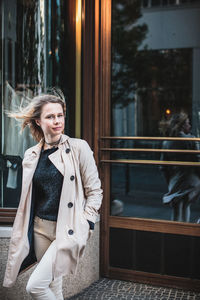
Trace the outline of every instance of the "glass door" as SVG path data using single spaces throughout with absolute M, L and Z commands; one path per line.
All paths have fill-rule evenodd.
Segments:
M 107 276 L 175 286 L 185 286 L 196 288 L 200 281 L 198 254 L 200 247 L 200 155 L 199 147 L 200 137 L 199 127 L 200 119 L 200 96 L 199 92 L 200 68 L 200 52 L 199 29 L 200 1 L 155 1 L 113 0 L 101 4 L 102 22 L 102 62 L 107 68 L 103 69 L 102 84 L 103 88 L 102 97 L 103 112 L 106 125 L 102 125 L 101 158 L 105 194 L 104 198 L 102 228 L 102 272 Z

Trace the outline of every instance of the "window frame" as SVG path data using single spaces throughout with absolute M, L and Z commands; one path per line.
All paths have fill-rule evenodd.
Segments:
M 100 5 L 100 14 L 101 18 L 100 23 L 100 64 L 99 68 L 100 76 L 100 101 L 101 121 L 100 119 L 101 144 L 99 149 L 100 157 L 100 163 L 102 178 L 102 184 L 104 192 L 103 204 L 101 210 L 101 247 L 100 268 L 102 276 L 124 280 L 132 280 L 146 283 L 185 288 L 195 290 L 199 284 L 200 280 L 193 280 L 189 278 L 184 278 L 144 272 L 120 268 L 114 268 L 109 265 L 110 231 L 110 228 L 120 228 L 153 232 L 159 232 L 177 234 L 200 237 L 200 228 L 198 224 L 161 220 L 157 220 L 140 218 L 128 217 L 110 216 L 110 166 L 112 162 L 110 158 L 110 142 L 112 138 L 120 138 L 118 137 L 110 137 L 111 130 L 110 126 L 111 106 L 111 28 L 112 6 L 112 0 L 101 0 Z M 131 162 L 122 162 L 126 164 Z M 144 139 L 144 137 L 137 137 L 139 138 Z M 130 137 L 122 137 L 125 138 L 132 138 Z

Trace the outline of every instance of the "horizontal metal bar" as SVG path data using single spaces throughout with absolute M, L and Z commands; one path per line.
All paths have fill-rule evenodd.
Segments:
M 162 152 L 183 153 L 200 153 L 200 150 L 188 150 L 172 149 L 155 149 L 137 148 L 101 148 L 100 151 L 115 151 L 132 152 Z
M 132 164 L 142 164 L 159 165 L 166 165 L 183 166 L 191 166 L 200 167 L 200 162 L 192 162 L 174 161 L 168 161 L 150 160 L 133 160 L 123 159 L 113 160 L 103 159 L 102 158 L 101 163 L 115 163 Z
M 185 141 L 200 141 L 200 138 L 195 138 L 197 137 L 192 138 L 188 138 L 174 137 L 149 137 L 133 136 L 102 136 L 101 139 L 103 140 L 107 139 L 105 140 L 158 140 L 162 141 L 166 140 Z
M 0 209 L 0 213 L 3 212 L 11 212 L 12 214 L 12 212 L 16 213 L 17 209 L 18 208 L 11 208 L 5 207 L 7 208 L 1 207 Z
M 155 232 L 170 233 L 174 234 L 183 235 L 188 234 L 186 235 L 200 236 L 199 224 L 193 223 L 181 222 L 177 222 L 166 220 L 149 219 L 132 217 L 120 216 L 110 216 L 108 221 L 109 223 L 109 227 L 120 228 L 136 230 L 143 230 Z
M 0 216 L 0 223 L 13 223 L 15 218 L 15 216 L 11 216 L 7 217 L 9 216 L 6 217 Z

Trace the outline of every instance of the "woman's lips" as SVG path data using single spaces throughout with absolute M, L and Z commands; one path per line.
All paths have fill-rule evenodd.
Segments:
M 53 130 L 61 130 L 63 128 L 61 127 L 57 127 L 53 128 Z

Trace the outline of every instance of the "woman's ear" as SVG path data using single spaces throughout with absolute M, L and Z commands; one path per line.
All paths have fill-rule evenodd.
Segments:
M 37 118 L 35 121 L 35 123 L 39 126 L 40 126 L 40 122 Z

